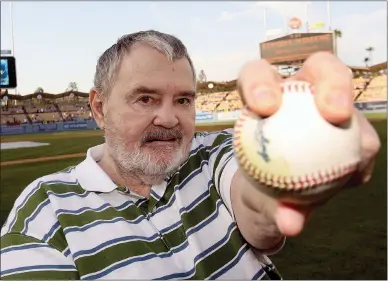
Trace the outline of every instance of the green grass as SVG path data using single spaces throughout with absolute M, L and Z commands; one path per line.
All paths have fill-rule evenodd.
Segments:
M 209 126 L 222 125 L 220 126 L 224 125 L 228 125 L 233 126 L 235 122 L 236 121 L 218 121 L 214 122 L 215 121 L 211 122 L 204 122 L 196 123 L 196 126 L 200 127 L 205 126 Z
M 374 175 L 369 183 L 360 187 L 344 191 L 313 215 L 302 235 L 295 238 L 289 238 L 283 250 L 272 258 L 285 279 L 335 279 L 339 280 L 362 279 L 386 280 L 387 276 L 387 132 L 386 121 L 374 122 L 374 124 L 379 133 L 382 144 L 382 148 L 376 160 Z
M 271 258 L 285 279 L 313 279 L 317 280 L 338 279 L 351 279 L 386 280 L 387 272 L 387 120 L 372 122 L 379 134 L 382 144 L 381 151 L 377 157 L 375 169 L 372 179 L 367 185 L 342 192 L 314 214 L 301 235 L 295 238 L 289 238 L 283 250 Z M 2 167 L 1 176 L 1 224 L 3 224 L 15 200 L 23 189 L 32 181 L 43 175 L 57 171 L 80 162 L 82 158 Z M 73 140 L 65 139 L 63 144 L 70 150 L 72 146 L 78 146 L 80 150 L 85 152 L 82 141 L 89 142 L 83 138 L 74 138 Z M 86 148 L 92 143 L 84 143 Z
M 100 136 L 89 136 L 72 138 L 68 135 L 61 138 L 51 138 L 48 136 L 39 140 L 38 142 L 50 143 L 50 145 L 38 147 L 3 150 L 0 157 L 1 161 L 7 161 L 23 159 L 36 158 L 40 157 L 49 156 L 62 155 L 75 153 L 86 152 L 89 147 L 97 145 L 103 143 L 104 139 Z
M 388 118 L 387 117 L 387 113 L 385 112 L 381 112 L 377 113 L 365 113 L 364 116 L 365 116 L 369 119 L 373 120 L 375 119 L 379 120 Z
M 69 136 L 73 136 L 89 134 L 97 134 L 100 132 L 102 135 L 101 131 L 89 130 L 80 130 L 78 131 L 67 131 L 57 132 L 39 133 L 35 133 L 16 135 L 9 135 L 1 136 L 0 138 L 3 142 L 4 141 L 11 139 L 13 140 L 17 139 L 19 140 L 23 140 L 31 138 L 41 139 L 45 139 L 49 138 L 53 136 L 58 137 L 64 137 L 68 138 Z

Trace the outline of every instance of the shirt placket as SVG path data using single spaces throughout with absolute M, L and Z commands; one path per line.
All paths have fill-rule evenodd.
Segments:
M 156 210 L 156 205 L 158 201 L 155 197 L 151 194 L 150 198 L 141 204 L 138 208 L 149 224 L 153 229 L 165 246 L 167 250 L 171 250 L 171 246 L 153 222 L 151 216 L 152 211 Z M 119 192 L 124 193 L 132 199 L 135 203 L 135 205 L 138 200 L 142 200 L 146 199 L 146 198 L 135 193 L 131 191 L 130 190 L 129 188 L 124 186 L 118 185 L 117 189 L 118 187 Z

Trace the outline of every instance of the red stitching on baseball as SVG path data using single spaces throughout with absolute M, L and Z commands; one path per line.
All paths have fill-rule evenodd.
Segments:
M 276 188 L 285 189 L 290 191 L 295 190 L 313 188 L 320 185 L 326 184 L 343 177 L 353 172 L 357 169 L 357 164 L 351 164 L 340 167 L 332 167 L 326 170 L 318 170 L 316 173 L 308 175 L 293 177 L 287 177 L 285 176 L 266 173 L 260 170 L 255 166 L 246 158 L 244 148 L 243 150 L 241 139 L 241 134 L 245 118 L 240 118 L 243 116 L 248 116 L 248 113 L 244 110 L 235 125 L 240 129 L 235 132 L 234 141 L 233 143 L 235 148 L 236 156 L 241 166 L 247 173 L 250 176 L 259 182 Z M 306 84 L 302 84 L 303 89 L 301 90 L 305 91 Z M 287 88 L 291 88 L 289 84 Z
M 315 94 L 314 93 L 312 86 L 307 82 L 301 81 L 297 81 L 293 83 L 285 83 L 281 84 L 281 90 L 282 92 L 287 91 L 293 91 L 299 93 L 309 93 L 308 90 L 310 90 L 311 94 Z

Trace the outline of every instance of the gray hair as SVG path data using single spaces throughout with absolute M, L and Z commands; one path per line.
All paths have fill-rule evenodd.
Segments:
M 166 54 L 168 60 L 172 62 L 183 58 L 187 59 L 191 67 L 193 73 L 194 83 L 196 80 L 196 76 L 194 66 L 185 46 L 179 39 L 171 35 L 152 30 L 147 30 L 125 35 L 118 39 L 118 41 L 103 53 L 98 60 L 96 68 L 96 72 L 94 78 L 94 86 L 98 92 L 99 92 L 105 97 L 107 97 L 112 89 L 124 56 L 129 54 L 131 47 L 136 43 L 144 43 Z

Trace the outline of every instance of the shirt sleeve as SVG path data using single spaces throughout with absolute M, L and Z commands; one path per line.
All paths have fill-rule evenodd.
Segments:
M 2 279 L 26 279 L 30 280 L 34 279 L 43 280 L 60 279 L 64 280 L 79 279 L 79 275 L 73 260 L 65 238 L 61 235 L 55 235 L 59 230 L 59 223 L 51 205 L 46 190 L 45 181 L 51 178 L 48 176 L 36 180 L 27 186 L 18 197 L 1 231 L 1 248 L 0 252 L 1 264 L 0 275 Z
M 235 157 L 233 147 L 233 130 L 229 129 L 217 133 L 209 134 L 204 142 L 206 144 L 211 143 L 208 150 L 209 162 L 209 166 L 213 181 L 218 193 L 219 193 L 225 205 L 229 211 L 233 219 L 235 220 L 231 202 L 231 183 L 234 176 L 239 168 L 237 160 Z M 278 243 L 269 249 L 263 250 L 255 249 L 255 252 L 261 255 L 273 255 L 279 252 L 284 246 L 286 238 L 282 237 Z
M 208 150 L 209 168 L 213 182 L 217 191 L 221 197 L 225 205 L 234 219 L 234 216 L 232 208 L 230 190 L 232 179 L 238 169 L 238 165 L 234 155 L 233 144 L 233 129 L 228 129 L 220 132 L 208 134 L 204 141 L 208 146 Z
M 69 251 L 65 251 L 61 252 L 52 246 L 37 239 L 29 236 L 15 233 L 8 233 L 1 237 L 1 249 L 0 253 L 1 261 L 1 272 L 0 270 L 1 279 L 6 280 L 36 279 L 41 280 L 57 279 L 68 280 L 79 280 L 79 275 L 73 262 Z

